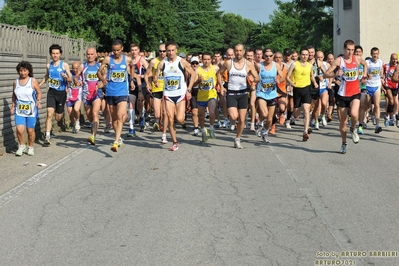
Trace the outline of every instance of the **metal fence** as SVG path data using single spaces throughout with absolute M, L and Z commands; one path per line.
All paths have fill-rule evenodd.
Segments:
M 49 31 L 37 31 L 28 29 L 26 26 L 13 26 L 0 23 L 0 154 L 17 146 L 14 118 L 10 113 L 12 101 L 12 87 L 13 81 L 19 76 L 15 68 L 18 63 L 23 60 L 28 61 L 32 64 L 34 76 L 39 82 L 45 74 L 46 70 L 46 64 L 51 60 L 48 48 L 53 44 L 58 44 L 62 46 L 63 52 L 61 59 L 70 64 L 74 61 L 79 61 L 83 63 L 86 49 L 91 46 L 96 46 L 95 42 L 86 42 L 82 39 L 72 39 L 65 35 L 61 36 L 54 35 Z M 42 87 L 43 99 L 42 104 L 43 108 L 39 112 L 39 122 L 36 127 L 37 137 L 41 135 L 40 133 L 44 131 L 44 124 L 46 117 L 46 99 L 48 88 Z

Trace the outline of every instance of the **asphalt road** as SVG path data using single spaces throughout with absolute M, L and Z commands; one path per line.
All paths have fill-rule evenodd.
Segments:
M 19 159 L 10 153 L 0 158 L 2 172 L 0 180 L 0 235 L 2 242 L 0 249 L 0 265 L 335 265 L 399 265 L 399 234 L 398 229 L 399 183 L 396 171 L 399 129 L 395 127 L 384 128 L 380 134 L 375 134 L 372 129 L 366 129 L 358 145 L 349 142 L 348 153 L 344 155 L 338 153 L 341 143 L 336 120 L 326 127 L 311 134 L 308 142 L 302 142 L 300 122 L 290 130 L 278 126 L 276 137 L 270 137 L 271 143 L 267 145 L 247 129 L 242 139 L 243 150 L 233 149 L 234 133 L 226 129 L 216 130 L 216 139 L 202 145 L 199 137 L 192 136 L 190 127 L 185 130 L 178 127 L 179 151 L 168 152 L 169 144 L 161 145 L 159 132 L 145 132 L 132 139 L 125 139 L 125 145 L 116 153 L 109 151 L 113 135 L 100 133 L 97 146 L 87 146 L 88 128 L 75 135 L 67 132 L 59 135 L 54 139 L 52 147 L 46 148 L 36 145 L 35 157 L 23 156 Z M 45 168 L 36 164 L 45 163 Z

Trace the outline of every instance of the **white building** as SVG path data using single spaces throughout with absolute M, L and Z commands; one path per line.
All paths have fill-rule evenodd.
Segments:
M 377 46 L 380 50 L 380 59 L 388 63 L 391 53 L 399 53 L 399 21 L 398 17 L 399 11 L 399 0 L 334 0 L 333 4 L 334 18 L 334 54 L 337 55 L 343 52 L 343 45 L 346 39 L 351 39 L 357 44 L 362 45 L 364 52 L 364 58 L 370 55 L 370 49 Z

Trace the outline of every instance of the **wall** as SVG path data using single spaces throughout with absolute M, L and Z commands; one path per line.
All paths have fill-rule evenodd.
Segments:
M 29 61 L 33 67 L 34 77 L 40 82 L 45 74 L 46 63 L 50 62 L 49 47 L 53 44 L 58 44 L 62 46 L 63 52 L 62 60 L 64 60 L 70 64 L 74 61 L 84 62 L 85 50 L 90 46 L 95 46 L 95 43 L 84 42 L 83 39 L 71 39 L 66 36 L 59 36 L 53 35 L 48 31 L 41 32 L 27 29 L 27 26 L 13 26 L 4 24 L 0 24 L 0 154 L 17 147 L 16 134 L 14 119 L 10 114 L 13 81 L 18 77 L 15 67 L 22 60 Z M 39 112 L 39 122 L 36 128 L 37 137 L 39 137 L 44 130 L 44 124 L 46 117 L 46 99 L 48 88 L 46 84 L 42 89 L 43 96 L 42 103 L 43 108 Z
M 399 25 L 396 16 L 399 12 L 399 6 L 397 0 L 371 1 L 361 0 L 352 0 L 352 8 L 348 10 L 343 10 L 343 0 L 334 0 L 333 4 L 334 16 L 334 54 L 337 55 L 343 52 L 343 43 L 348 39 L 352 39 L 356 44 L 360 44 L 364 50 L 364 57 L 370 56 L 371 47 L 378 47 L 380 50 L 380 57 L 384 62 L 388 62 L 391 53 L 398 53 L 399 49 L 396 44 L 399 43 L 399 36 L 396 32 Z M 341 30 L 339 35 L 337 31 L 338 27 Z

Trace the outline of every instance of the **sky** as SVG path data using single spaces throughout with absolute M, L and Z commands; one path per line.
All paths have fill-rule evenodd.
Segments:
M 273 0 L 222 0 L 220 4 L 220 11 L 223 11 L 227 13 L 232 13 L 240 15 L 244 18 L 251 19 L 256 23 L 260 22 L 265 23 L 269 22 L 269 17 L 277 7 Z

